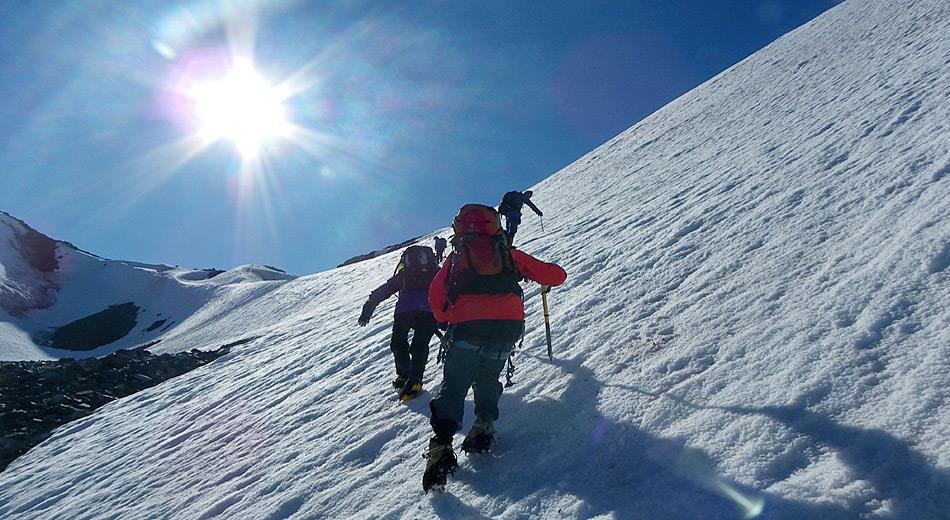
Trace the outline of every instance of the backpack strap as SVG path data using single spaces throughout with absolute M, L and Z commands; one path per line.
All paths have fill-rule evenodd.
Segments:
M 473 233 L 453 237 L 453 245 L 455 249 L 449 258 L 450 265 L 449 272 L 445 285 L 446 302 L 443 311 L 447 310 L 449 305 L 454 304 L 460 294 L 498 294 L 511 293 L 523 298 L 523 291 L 519 283 L 522 276 L 507 244 L 504 232 L 491 236 L 493 246 L 499 254 L 502 268 L 500 273 L 492 275 L 480 275 L 474 271 L 472 253 L 471 249 L 467 246 L 467 242 L 478 236 L 487 236 Z M 482 287 L 470 287 L 473 283 Z

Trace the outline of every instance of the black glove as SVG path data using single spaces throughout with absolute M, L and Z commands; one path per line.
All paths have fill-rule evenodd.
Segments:
M 363 306 L 361 314 L 358 321 L 359 326 L 367 326 L 375 308 L 371 301 L 367 301 Z
M 543 217 L 543 212 L 541 211 L 539 211 L 538 214 L 539 217 Z
M 550 292 L 551 288 L 551 286 L 545 285 L 541 285 L 541 292 L 542 294 L 546 294 Z

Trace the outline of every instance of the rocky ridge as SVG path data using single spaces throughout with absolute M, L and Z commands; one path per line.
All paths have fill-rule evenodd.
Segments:
M 155 355 L 145 349 L 121 350 L 104 357 L 79 360 L 67 358 L 56 361 L 25 361 L 0 363 L 0 472 L 19 456 L 48 438 L 57 427 L 89 415 L 98 408 L 116 399 L 130 395 L 192 370 L 228 353 L 230 346 L 225 346 L 213 351 L 202 351 L 195 349 L 188 352 Z

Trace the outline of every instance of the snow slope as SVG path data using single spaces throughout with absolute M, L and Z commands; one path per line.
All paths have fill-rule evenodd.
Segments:
M 10 215 L 0 212 L 0 361 L 101 356 L 117 350 L 155 341 L 219 294 L 232 290 L 235 284 L 290 279 L 294 277 L 264 266 L 242 266 L 220 274 L 210 270 L 195 270 L 132 262 L 107 260 L 78 249 L 71 244 L 46 237 Z M 74 350 L 51 347 L 45 339 L 55 329 L 113 306 L 131 302 L 137 306 L 136 324 L 120 339 L 90 350 Z
M 62 429 L 0 474 L 0 517 L 27 518 L 783 518 L 950 518 L 950 224 L 950 98 L 950 5 L 945 0 L 844 2 L 689 93 L 535 187 L 537 203 L 547 214 L 544 234 L 530 214 L 519 234 L 523 250 L 564 265 L 570 279 L 551 295 L 555 361 L 546 360 L 537 286 L 527 287 L 528 329 L 513 386 L 502 397 L 497 448 L 492 455 L 465 459 L 445 494 L 421 494 L 429 395 L 401 406 L 386 385 L 392 371 L 388 339 L 393 301 L 386 302 L 365 330 L 354 323 L 366 294 L 389 275 L 397 253 L 289 282 L 248 285 L 215 297 L 175 329 L 157 348 L 238 344 L 228 356 L 174 380 L 112 404 Z M 432 363 L 426 385 L 437 390 L 439 377 Z

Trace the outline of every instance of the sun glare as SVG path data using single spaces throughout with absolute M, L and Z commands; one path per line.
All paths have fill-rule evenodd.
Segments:
M 270 77 L 257 71 L 269 68 L 256 60 L 255 45 L 258 10 L 253 6 L 264 6 L 276 0 L 251 0 L 247 2 L 211 1 L 205 3 L 222 10 L 200 11 L 190 8 L 175 11 L 162 25 L 162 29 L 152 42 L 153 49 L 168 61 L 167 76 L 157 93 L 156 103 L 183 135 L 177 140 L 160 147 L 141 158 L 141 168 L 150 174 L 139 176 L 132 197 L 137 198 L 164 182 L 211 148 L 217 143 L 231 145 L 240 161 L 225 159 L 218 153 L 204 159 L 218 158 L 218 168 L 227 182 L 227 196 L 233 199 L 241 216 L 253 208 L 262 210 L 253 221 L 272 222 L 273 201 L 282 195 L 283 158 L 302 152 L 325 164 L 330 153 L 339 153 L 343 160 L 351 160 L 350 145 L 333 132 L 302 125 L 297 116 L 308 122 L 320 111 L 308 110 L 313 90 L 319 84 L 321 68 L 326 59 L 322 53 L 295 71 L 285 71 L 287 64 L 271 53 L 270 69 L 283 71 L 283 77 Z M 306 114 L 295 114 L 293 106 L 308 105 Z M 298 98 L 305 91 L 311 92 L 310 97 Z M 216 36 L 224 36 L 224 41 L 216 41 Z
M 258 156 L 263 145 L 270 137 L 286 137 L 290 127 L 283 102 L 287 97 L 279 89 L 272 86 L 259 76 L 250 63 L 238 63 L 222 77 L 208 79 L 195 84 L 188 93 L 193 102 L 199 128 L 199 136 L 209 143 L 224 139 L 232 141 L 244 159 L 251 159 Z

